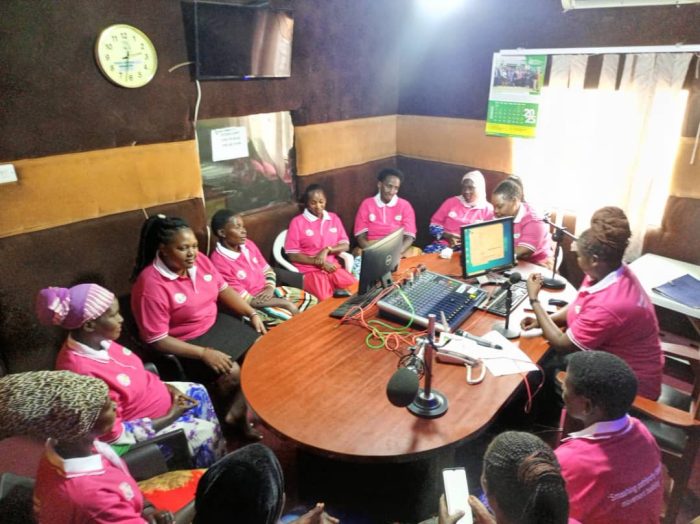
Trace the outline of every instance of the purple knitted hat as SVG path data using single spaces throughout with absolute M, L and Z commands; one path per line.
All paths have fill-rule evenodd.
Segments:
M 69 330 L 80 328 L 85 322 L 98 318 L 109 309 L 116 296 L 108 290 L 96 284 L 81 284 L 70 288 L 51 287 L 40 290 L 36 302 L 36 313 L 40 322 L 46 325 L 57 325 Z

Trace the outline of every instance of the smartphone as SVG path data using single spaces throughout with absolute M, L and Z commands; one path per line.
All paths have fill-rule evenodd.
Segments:
M 449 514 L 453 514 L 460 510 L 465 512 L 464 516 L 456 524 L 472 524 L 473 520 L 471 508 L 468 502 L 469 493 L 465 468 L 447 468 L 443 470 L 443 476 L 444 490 Z

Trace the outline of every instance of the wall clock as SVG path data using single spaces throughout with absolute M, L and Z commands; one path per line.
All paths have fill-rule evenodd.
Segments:
M 94 49 L 95 59 L 100 70 L 107 79 L 119 86 L 129 88 L 136 88 L 144 86 L 152 80 L 156 72 L 158 63 L 156 50 L 150 39 L 141 30 L 126 24 L 115 24 L 104 29 L 98 36 Z

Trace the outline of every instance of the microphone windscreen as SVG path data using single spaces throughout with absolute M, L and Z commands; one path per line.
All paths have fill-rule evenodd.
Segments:
M 521 274 L 518 272 L 512 272 L 509 278 L 510 283 L 513 284 L 520 282 L 522 279 Z
M 394 406 L 401 407 L 407 406 L 413 402 L 419 390 L 419 377 L 412 371 L 405 368 L 399 368 L 392 376 L 387 385 L 387 396 L 389 400 Z

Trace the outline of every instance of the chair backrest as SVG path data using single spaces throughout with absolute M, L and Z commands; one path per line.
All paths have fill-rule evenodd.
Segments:
M 287 230 L 285 229 L 278 234 L 273 244 L 273 255 L 275 260 L 278 264 L 284 268 L 294 272 L 298 272 L 298 269 L 285 257 L 284 252 L 284 246 L 287 234 Z

